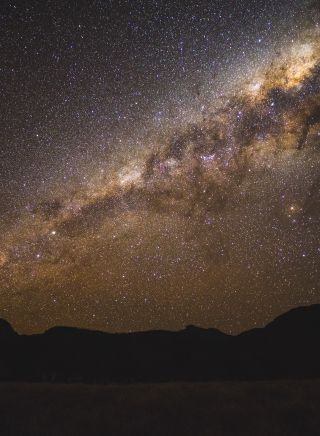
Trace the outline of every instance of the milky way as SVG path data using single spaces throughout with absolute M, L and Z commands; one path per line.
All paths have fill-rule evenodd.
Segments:
M 217 43 L 222 31 L 235 47 L 228 54 L 223 47 L 211 55 L 211 63 L 202 59 L 197 71 L 188 57 L 186 33 L 176 33 L 180 23 L 212 18 L 212 14 L 232 17 L 232 4 L 186 12 L 171 24 L 158 24 L 158 30 L 166 29 L 161 42 L 177 37 L 173 71 L 176 80 L 168 83 L 154 81 L 143 89 L 140 85 L 151 78 L 143 75 L 143 57 L 134 60 L 139 66 L 137 91 L 130 90 L 136 79 L 121 84 L 123 96 L 118 96 L 118 106 L 130 107 L 127 113 L 100 99 L 82 83 L 77 90 L 77 101 L 66 110 L 61 100 L 73 101 L 66 89 L 52 97 L 48 82 L 46 94 L 47 109 L 29 71 L 31 85 L 24 80 L 15 92 L 25 103 L 24 86 L 37 94 L 29 100 L 42 106 L 45 113 L 36 112 L 38 119 L 29 132 L 17 123 L 18 135 L 7 120 L 14 115 L 23 125 L 26 108 L 22 106 L 22 116 L 13 102 L 4 118 L 2 194 L 3 199 L 0 244 L 0 315 L 9 320 L 21 331 L 34 332 L 59 324 L 119 331 L 163 328 L 177 329 L 189 324 L 213 326 L 232 333 L 264 324 L 276 315 L 294 306 L 319 302 L 320 248 L 319 235 L 320 192 L 320 29 L 317 23 L 317 10 L 309 1 L 303 4 L 305 17 L 294 2 L 285 2 L 283 10 L 272 9 L 269 16 L 261 2 L 239 2 L 238 18 L 245 47 L 250 48 L 245 65 L 238 59 L 237 30 L 220 29 L 210 42 L 210 32 L 194 24 L 190 31 L 197 42 L 197 32 L 207 36 L 206 47 Z M 44 24 L 47 19 L 36 2 L 26 11 L 11 3 L 3 17 L 8 23 L 33 20 Z M 134 20 L 126 1 L 114 11 L 111 5 L 97 2 L 97 7 L 131 28 L 142 25 Z M 66 62 L 60 45 L 75 49 L 63 33 L 62 41 L 55 41 L 49 52 L 57 62 Z M 62 118 L 64 112 L 86 118 L 81 129 L 70 132 Z M 152 68 L 155 77 L 172 68 L 167 58 L 170 48 L 162 56 L 159 48 L 157 62 Z M 103 104 L 115 113 L 120 125 L 115 127 L 115 121 L 100 121 Z M 68 24 L 51 3 L 52 19 L 66 30 Z M 93 43 L 98 36 L 92 35 L 90 40 L 98 69 L 101 65 L 101 46 L 96 50 Z M 105 86 L 106 77 L 86 68 L 86 74 Z M 18 144 L 30 134 L 40 148 Z M 79 52 L 72 61 L 81 70 L 85 53 Z M 289 31 L 284 21 L 271 23 L 290 10 Z M 121 75 L 121 59 L 110 55 L 117 74 Z M 258 26 L 254 29 L 246 25 L 245 11 Z M 108 47 L 114 49 L 116 38 L 103 44 L 108 59 Z M 83 23 L 80 18 L 73 26 L 82 33 Z M 160 16 L 155 3 L 152 20 Z M 53 66 L 47 68 L 46 72 L 55 75 Z M 209 80 L 210 68 L 217 71 Z M 63 64 L 59 79 L 68 66 Z M 23 29 L 26 45 L 28 30 Z M 10 37 L 19 33 L 10 29 Z M 94 108 L 89 101 L 94 94 Z M 183 92 L 187 83 L 191 91 Z M 89 11 L 93 17 L 100 11 Z

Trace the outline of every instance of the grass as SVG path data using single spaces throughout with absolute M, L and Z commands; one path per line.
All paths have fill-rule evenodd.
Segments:
M 207 436 L 234 435 L 271 436 L 320 435 L 320 381 L 311 381 L 238 382 L 194 383 L 178 383 L 135 385 L 115 385 L 105 386 L 72 384 L 68 385 L 40 384 L 0 384 L 0 436 L 74 436 L 123 435 L 173 436 L 184 435 Z

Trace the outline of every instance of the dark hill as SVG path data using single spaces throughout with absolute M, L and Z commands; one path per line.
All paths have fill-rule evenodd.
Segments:
M 9 340 L 16 336 L 17 336 L 17 334 L 14 330 L 10 324 L 10 323 L 3 319 L 0 319 L 0 341 L 7 340 Z
M 6 321 L 0 319 L 0 380 L 46 381 L 125 382 L 178 381 L 203 381 L 219 379 L 254 379 L 305 378 L 320 377 L 320 353 L 318 345 L 320 340 L 320 304 L 292 310 L 277 318 L 264 328 L 251 330 L 238 336 L 229 336 L 215 329 L 204 329 L 190 325 L 180 332 L 156 331 L 112 334 L 74 328 L 54 327 L 42 334 L 26 336 L 17 334 Z

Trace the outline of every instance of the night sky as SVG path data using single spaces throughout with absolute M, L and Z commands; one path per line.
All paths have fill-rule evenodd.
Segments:
M 289 308 L 320 302 L 320 9 L 316 2 L 302 0 L 224 0 L 188 2 L 153 0 L 0 1 L 0 317 L 7 319 L 20 333 L 40 332 L 54 325 L 68 325 L 114 332 L 156 329 L 180 329 L 189 324 L 217 328 L 232 334 L 264 324 Z

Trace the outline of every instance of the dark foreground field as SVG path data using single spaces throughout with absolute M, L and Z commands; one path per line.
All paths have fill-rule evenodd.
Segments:
M 267 435 L 271 436 L 316 435 L 320 435 L 320 381 L 247 382 L 221 382 L 202 384 L 171 384 L 100 386 L 90 385 L 12 384 L 0 384 L 0 436 L 12 435 L 53 436 L 138 435 L 170 435 L 174 436 L 183 435 L 211 436 L 228 435 Z

